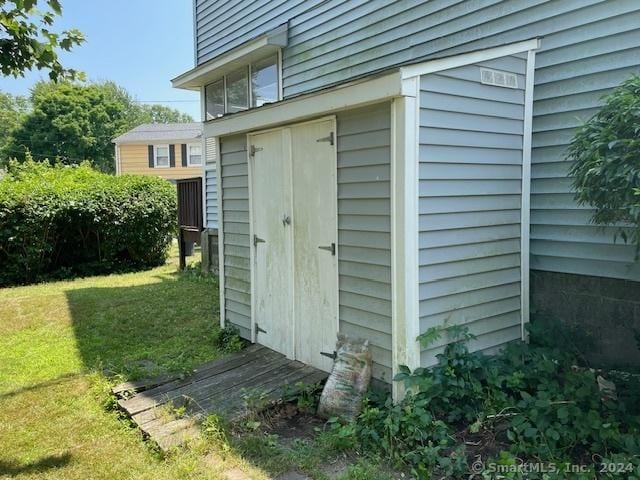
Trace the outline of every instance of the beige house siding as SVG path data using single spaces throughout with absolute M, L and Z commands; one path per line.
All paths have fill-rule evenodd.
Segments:
M 190 167 L 182 167 L 182 149 L 180 143 L 175 143 L 175 167 L 149 168 L 148 153 L 148 144 L 120 144 L 115 147 L 119 149 L 119 160 L 120 164 L 119 171 L 120 175 L 126 174 L 141 175 L 153 175 L 172 180 L 202 176 L 202 166 Z

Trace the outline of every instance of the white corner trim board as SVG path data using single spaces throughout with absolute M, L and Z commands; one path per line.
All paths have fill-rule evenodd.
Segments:
M 215 137 L 215 147 L 217 154 L 216 165 L 221 167 L 217 169 L 216 183 L 217 181 L 217 197 L 218 219 L 218 258 L 219 298 L 219 307 L 220 327 L 225 328 L 226 313 L 225 296 L 225 281 L 224 248 L 224 231 L 223 192 L 221 179 L 222 171 L 219 139 Z M 203 195 L 206 206 L 206 194 Z M 203 134 L 203 138 L 206 143 L 206 138 Z
M 406 366 L 413 370 L 420 366 L 420 348 L 417 338 L 419 334 L 419 268 L 418 264 L 419 246 L 418 184 L 419 114 L 420 104 L 419 97 L 420 77 L 413 77 L 403 81 L 404 96 L 394 99 L 391 106 L 391 200 L 392 296 L 392 374 L 395 378 L 401 366 Z M 392 381 L 392 392 L 394 400 L 400 400 L 404 394 L 403 385 Z
M 535 50 L 529 50 L 527 57 L 525 87 L 524 121 L 523 128 L 521 205 L 521 338 L 526 341 L 528 337 L 525 324 L 529 322 L 530 306 L 529 294 L 530 286 L 530 206 L 531 184 L 531 160 L 532 138 L 532 121 L 534 86 L 535 58 Z

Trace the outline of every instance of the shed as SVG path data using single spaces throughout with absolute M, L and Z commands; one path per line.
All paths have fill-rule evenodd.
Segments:
M 508 342 L 524 338 L 529 314 L 529 217 L 531 130 L 534 61 L 539 42 L 535 39 L 400 67 L 333 87 L 216 119 L 204 124 L 207 142 L 215 138 L 219 165 L 220 268 L 221 324 L 237 326 L 242 336 L 323 370 L 330 370 L 337 332 L 369 340 L 373 353 L 375 378 L 389 383 L 402 364 L 412 368 L 432 365 L 449 340 L 446 336 L 437 344 L 422 349 L 416 337 L 432 326 L 465 324 L 476 337 L 470 348 L 492 354 Z M 394 384 L 396 398 L 402 390 Z

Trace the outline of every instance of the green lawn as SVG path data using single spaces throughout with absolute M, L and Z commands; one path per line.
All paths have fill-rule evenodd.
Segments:
M 198 445 L 191 450 L 179 452 L 164 458 L 143 441 L 138 432 L 105 406 L 109 399 L 107 382 L 139 377 L 152 365 L 155 372 L 187 370 L 200 363 L 220 355 L 215 346 L 218 329 L 218 287 L 214 280 L 176 274 L 175 258 L 168 265 L 144 272 L 88 278 L 0 290 L 0 477 L 74 479 L 102 479 L 225 478 L 224 471 L 238 469 L 247 473 L 249 478 L 265 478 L 264 474 L 244 462 L 231 452 L 222 459 L 209 453 L 216 446 Z
M 176 259 L 172 258 L 168 265 L 144 272 L 88 278 L 0 290 L 0 478 L 79 479 L 211 479 L 235 480 L 275 478 L 280 472 L 301 471 L 316 479 L 337 478 L 363 479 L 384 478 L 367 463 L 346 461 L 325 445 L 322 438 L 312 442 L 296 442 L 285 447 L 272 435 L 258 432 L 228 437 L 226 441 L 206 439 L 191 447 L 163 456 L 143 440 L 139 432 L 113 410 L 109 387 L 116 382 L 145 375 L 151 365 L 153 372 L 187 371 L 198 364 L 222 354 L 215 347 L 218 331 L 218 286 L 214 280 L 191 274 L 176 274 Z M 346 464 L 339 475 L 323 473 L 323 466 L 334 464 L 337 459 Z

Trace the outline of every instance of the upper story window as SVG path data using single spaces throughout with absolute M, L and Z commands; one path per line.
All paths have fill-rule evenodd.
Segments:
M 249 109 L 249 84 L 248 80 L 249 72 L 247 66 L 231 73 L 226 76 L 226 111 L 231 113 Z
M 169 150 L 169 145 L 157 145 L 154 147 L 154 151 L 155 157 L 154 155 L 155 167 L 157 168 L 170 167 Z
M 194 144 L 192 145 L 188 145 L 188 166 L 202 166 L 202 146 L 198 144 Z
M 206 108 L 207 114 L 207 120 L 213 119 L 223 115 L 225 112 L 225 104 L 224 77 L 216 82 L 210 84 L 205 87 Z
M 205 86 L 206 119 L 210 120 L 221 116 L 227 113 L 234 113 L 277 101 L 279 97 L 279 80 L 278 55 L 272 55 L 231 72 L 214 82 Z
M 277 55 L 252 64 L 251 69 L 252 100 L 251 107 L 258 107 L 267 103 L 271 103 L 278 100 L 278 68 Z

